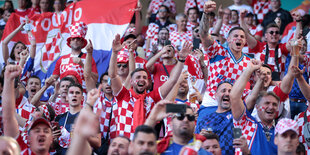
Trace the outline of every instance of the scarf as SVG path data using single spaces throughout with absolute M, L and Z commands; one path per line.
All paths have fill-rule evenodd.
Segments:
M 143 94 L 136 94 L 133 90 L 133 89 L 128 90 L 130 91 L 132 95 L 136 100 L 134 104 L 133 113 L 133 129 L 134 129 L 138 126 L 143 124 L 144 123 L 146 118 L 145 117 L 145 113 L 144 102 L 146 95 L 146 94 L 145 90 Z

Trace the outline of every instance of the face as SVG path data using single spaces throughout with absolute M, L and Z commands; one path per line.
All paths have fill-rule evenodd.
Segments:
M 187 95 L 189 90 L 188 82 L 189 81 L 185 80 L 181 82 L 178 90 L 178 94 L 180 94 Z
M 172 129 L 173 135 L 178 136 L 176 137 L 192 136 L 194 132 L 195 124 L 195 120 L 190 122 L 186 116 L 183 120 L 179 120 L 178 118 L 174 117 L 172 120 Z M 194 113 L 192 109 L 187 108 L 186 111 L 185 115 L 189 115 L 194 116 Z
M 193 9 L 191 9 L 190 11 L 189 9 L 188 16 L 188 20 L 191 22 L 197 22 L 198 16 L 197 10 Z
M 70 107 L 77 107 L 81 105 L 83 97 L 83 94 L 79 87 L 71 86 L 68 90 L 68 100 Z
M 117 73 L 118 75 L 123 77 L 127 77 L 128 73 L 129 75 L 129 70 L 128 63 L 117 63 Z
M 127 139 L 119 137 L 118 137 L 114 139 L 113 140 L 109 147 L 108 154 L 109 155 L 126 155 L 128 154 L 128 150 L 129 142 Z
M 13 51 L 14 51 L 15 60 L 19 61 L 20 59 L 20 54 L 23 50 L 27 49 L 26 48 L 23 44 L 19 43 L 18 42 L 14 49 Z
M 289 130 L 281 134 L 277 134 L 277 136 L 275 138 L 274 142 L 278 147 L 278 152 L 286 153 L 287 154 L 291 153 L 292 154 L 296 152 L 296 149 L 299 144 L 298 137 L 298 136 L 295 131 Z
M 219 88 L 217 90 L 216 95 L 216 99 L 218 103 L 219 106 L 217 107 L 221 110 L 227 111 L 225 110 L 230 110 L 231 106 L 230 99 L 229 95 L 232 87 L 231 85 L 227 83 L 222 83 L 224 84 L 221 84 Z
M 178 29 L 182 29 L 180 30 L 185 31 L 186 30 L 187 20 L 185 17 L 181 17 L 177 20 L 176 21 L 176 22 Z
M 4 10 L 8 10 L 8 9 L 12 8 L 12 6 L 10 2 L 5 2 L 4 6 Z
M 29 135 L 29 141 L 31 150 L 32 150 L 35 152 L 48 152 L 51 145 L 53 141 L 53 138 L 51 129 L 45 124 L 39 124 L 30 130 Z
M 228 8 L 224 9 L 223 22 L 225 23 L 230 21 L 231 17 L 231 13 L 230 9 L 226 9 Z
M 141 71 L 137 72 L 133 75 L 131 80 L 131 84 L 133 88 L 136 92 L 136 93 L 140 94 L 145 93 L 143 92 L 147 89 L 148 85 L 148 76 L 146 72 L 144 71 Z
M 243 18 L 245 19 L 245 23 L 248 25 L 253 25 L 254 18 L 252 17 L 254 16 L 250 16 Z
M 232 31 L 228 37 L 227 41 L 229 45 L 230 50 L 232 50 L 234 52 L 241 52 L 243 48 L 246 43 L 246 39 L 245 34 L 242 30 L 235 29 L 237 30 Z
M 266 77 L 265 78 L 263 82 L 263 86 L 266 88 L 269 87 L 272 80 L 272 73 L 270 69 L 266 67 L 261 67 L 260 70 L 260 74 L 262 74 Z M 257 79 L 257 77 L 258 79 L 257 74 L 255 78 Z
M 40 0 L 31 0 L 32 4 L 33 4 L 37 6 L 39 4 Z
M 62 5 L 60 1 L 61 0 L 55 0 L 53 6 L 56 12 L 62 11 L 61 10 L 61 5 Z
M 165 29 L 161 29 L 163 30 L 159 31 L 158 36 L 159 42 L 162 44 L 164 44 L 165 41 L 169 39 L 169 32 Z
M 126 40 L 125 43 L 129 48 L 129 45 L 136 39 L 132 38 L 130 38 Z M 136 42 L 131 45 L 134 50 L 138 49 L 137 48 L 137 42 Z
M 202 148 L 207 151 L 213 154 L 214 155 L 221 155 L 221 149 L 219 143 L 216 139 L 208 139 L 204 141 L 202 145 Z
M 239 17 L 237 12 L 235 11 L 231 11 L 231 23 L 234 24 L 238 24 L 238 21 Z
M 272 8 L 276 9 L 280 8 L 281 4 L 280 0 L 271 0 L 270 4 Z
M 25 0 L 18 0 L 18 2 L 19 8 L 24 9 L 25 9 L 27 5 L 27 1 Z
M 41 86 L 40 80 L 36 78 L 29 78 L 27 82 L 26 90 L 27 90 L 29 96 L 32 97 L 40 90 Z
M 72 83 L 69 81 L 62 81 L 60 84 L 59 94 L 63 97 L 66 97 L 68 94 L 68 86 Z
M 9 11 L 5 10 L 3 15 L 3 19 L 6 23 L 7 22 L 11 14 Z
M 168 12 L 165 7 L 160 7 L 158 13 L 158 17 L 161 19 L 166 19 L 168 16 Z
M 0 140 L 0 154 L 3 155 L 14 155 L 21 154 L 18 151 L 19 147 L 15 143 L 8 141 L 4 140 Z
M 176 57 L 175 56 L 175 51 L 171 45 L 167 45 L 169 46 L 165 46 L 162 50 L 166 50 L 165 51 L 161 56 L 162 59 L 168 59 Z
M 272 27 L 268 28 L 265 34 L 266 40 L 268 43 L 273 43 L 275 44 L 279 42 L 280 36 L 279 32 L 279 28 L 275 27 Z
M 272 122 L 276 117 L 279 109 L 278 104 L 279 106 L 279 101 L 274 97 L 270 95 L 266 95 L 268 96 L 264 96 L 258 104 L 256 104 L 257 112 L 258 110 L 258 115 L 262 122 L 267 123 L 272 123 Z
M 150 155 L 155 155 L 157 152 L 156 136 L 152 133 L 148 134 L 149 133 L 138 132 L 138 134 L 135 139 L 131 144 L 133 153 L 133 155 L 141 155 L 145 154 Z
M 110 76 L 107 75 L 103 76 L 102 83 L 102 88 L 104 93 L 107 94 L 112 94 L 112 90 L 110 84 L 108 83 L 109 77 Z
M 82 38 L 76 37 L 78 38 L 71 38 L 70 45 L 73 50 L 77 50 L 78 51 L 82 49 L 84 43 Z

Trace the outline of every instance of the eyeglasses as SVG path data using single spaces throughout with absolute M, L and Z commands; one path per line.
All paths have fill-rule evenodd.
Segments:
M 124 67 L 122 68 L 127 68 L 129 66 L 126 64 L 121 65 L 123 64 L 117 64 L 118 69 L 119 68 Z
M 165 10 L 161 9 L 161 10 L 158 11 L 160 12 L 167 12 L 167 10 Z
M 185 117 L 187 117 L 187 120 L 191 121 L 195 121 L 195 116 L 194 115 L 186 114 L 181 114 L 177 113 L 179 114 L 175 114 L 175 117 L 179 120 L 181 121 L 184 120 Z
M 275 33 L 277 35 L 281 33 L 278 31 L 269 31 L 269 34 L 273 35 Z

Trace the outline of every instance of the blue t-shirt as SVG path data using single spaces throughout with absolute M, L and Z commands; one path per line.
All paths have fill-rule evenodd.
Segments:
M 176 144 L 177 143 L 172 143 L 166 150 L 165 152 L 161 153 L 161 155 L 179 155 L 179 153 L 184 145 Z M 212 155 L 212 154 L 201 148 L 198 152 L 199 155 Z M 194 142 L 193 141 L 193 139 L 188 142 L 190 143 Z
M 233 147 L 233 132 L 232 127 L 233 129 L 233 119 L 231 111 L 226 111 L 228 112 L 220 113 L 214 112 L 210 114 L 204 116 L 204 118 L 197 121 L 197 123 L 195 133 L 199 134 L 202 129 L 204 129 L 211 128 L 213 132 L 217 134 L 219 137 L 219 143 L 222 150 L 222 154 L 225 155 L 229 155 L 234 154 L 235 151 Z

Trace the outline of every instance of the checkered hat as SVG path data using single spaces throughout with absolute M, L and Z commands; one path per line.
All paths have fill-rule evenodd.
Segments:
M 117 63 L 128 63 L 129 59 L 129 53 L 125 51 L 120 51 L 117 56 Z
M 87 40 L 85 38 L 87 31 L 87 25 L 83 22 L 79 22 L 74 24 L 73 24 L 69 27 L 70 33 L 71 36 L 67 39 L 67 44 L 70 48 L 70 42 L 72 38 L 82 38 L 84 42 L 84 44 L 82 48 L 84 48 L 87 44 Z
M 280 120 L 277 124 L 275 130 L 275 134 L 282 134 L 287 131 L 290 130 L 294 131 L 297 135 L 298 133 L 299 135 L 298 126 L 297 122 L 291 119 L 287 118 L 284 118 Z

